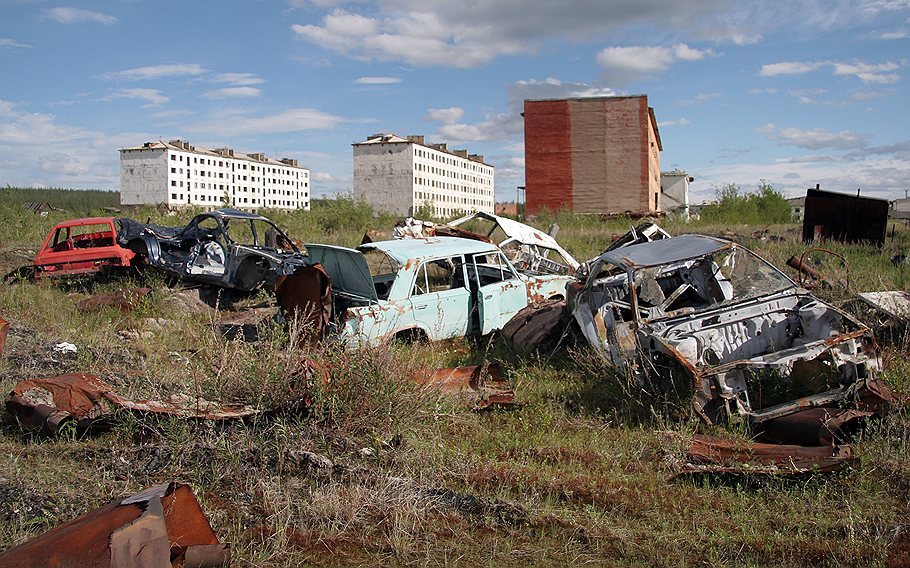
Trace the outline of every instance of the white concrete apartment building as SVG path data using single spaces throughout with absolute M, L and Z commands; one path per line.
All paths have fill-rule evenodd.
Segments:
M 446 144 L 425 144 L 423 136 L 409 136 L 405 138 L 392 134 L 374 134 L 364 141 L 352 144 L 354 173 L 353 188 L 355 197 L 364 199 L 377 210 L 410 217 L 420 208 L 431 208 L 437 216 L 446 217 L 462 212 L 479 211 L 493 213 L 495 204 L 494 167 L 483 162 L 483 156 L 469 153 L 465 150 L 448 150 Z
M 310 172 L 292 159 L 275 160 L 260 153 L 244 154 L 225 148 L 212 150 L 193 145 L 181 140 L 151 142 L 120 150 L 121 176 L 121 205 L 163 204 L 169 207 L 193 205 L 211 209 L 228 206 L 243 210 L 274 209 L 310 209 Z

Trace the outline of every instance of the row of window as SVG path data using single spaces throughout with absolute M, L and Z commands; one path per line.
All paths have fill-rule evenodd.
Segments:
M 207 165 L 218 167 L 230 167 L 232 171 L 237 170 L 248 170 L 248 164 L 214 159 L 194 156 L 192 158 L 194 164 Z M 300 179 L 301 171 L 293 168 L 285 168 L 265 166 L 249 165 L 249 170 L 288 176 L 296 179 Z M 170 154 L 171 161 L 184 162 L 184 157 L 186 163 L 190 165 L 190 156 L 186 156 L 175 154 Z M 303 178 L 308 177 L 308 171 L 303 171 Z
M 456 179 L 460 179 L 474 183 L 487 185 L 491 184 L 491 180 L 446 169 L 430 166 L 420 163 L 415 163 L 415 170 L 446 177 L 450 177 Z
M 290 200 L 271 200 L 245 197 L 240 198 L 230 198 L 231 205 L 245 204 L 269 206 L 299 208 L 301 204 Z M 186 199 L 187 203 L 193 202 L 196 203 L 224 203 L 224 196 L 218 196 L 198 194 L 194 197 L 193 194 L 186 194 Z M 171 193 L 171 201 L 184 201 L 184 193 Z M 307 206 L 306 201 L 302 205 Z
M 415 148 L 415 156 L 454 166 L 493 176 L 492 168 L 486 167 L 476 162 L 462 158 L 456 158 L 436 152 L 430 151 L 420 148 Z

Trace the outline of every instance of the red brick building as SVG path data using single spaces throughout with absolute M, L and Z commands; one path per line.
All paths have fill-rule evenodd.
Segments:
M 581 213 L 643 213 L 660 211 L 660 152 L 662 148 L 656 120 L 645 95 L 524 101 L 526 214 L 533 215 L 545 208 L 552 210 L 566 209 Z

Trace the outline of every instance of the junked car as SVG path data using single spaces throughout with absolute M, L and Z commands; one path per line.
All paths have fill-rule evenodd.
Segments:
M 710 423 L 741 421 L 754 425 L 813 407 L 835 406 L 868 388 L 881 363 L 870 330 L 847 313 L 816 298 L 756 254 L 730 241 L 702 235 L 684 235 L 607 251 L 585 266 L 579 285 L 570 288 L 569 306 L 585 338 L 612 363 L 640 381 L 681 380 L 693 391 L 692 402 L 697 413 Z
M 293 274 L 302 268 L 314 263 L 298 249 L 284 232 L 266 217 L 247 212 L 224 208 L 196 215 L 185 227 L 167 227 L 122 219 L 123 229 L 118 236 L 118 243 L 139 255 L 143 262 L 181 279 L 249 292 L 261 288 L 274 289 L 279 277 Z
M 377 344 L 389 339 L 417 339 L 438 340 L 469 335 L 483 335 L 499 329 L 517 312 L 535 300 L 564 296 L 570 277 L 557 275 L 531 276 L 519 272 L 496 246 L 485 242 L 454 237 L 394 240 L 363 244 L 356 249 L 320 244 L 306 244 L 312 262 L 320 262 L 332 281 L 333 306 L 337 336 L 350 345 Z
M 122 247 L 117 243 L 120 221 L 112 217 L 94 217 L 68 220 L 57 224 L 49 233 L 34 260 L 32 272 L 34 278 L 81 275 L 96 273 L 106 268 L 116 269 L 129 267 L 135 255 L 132 251 Z

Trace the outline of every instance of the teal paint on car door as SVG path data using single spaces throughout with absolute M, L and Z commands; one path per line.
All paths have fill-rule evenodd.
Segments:
M 505 258 L 499 252 L 485 255 L 476 255 L 473 259 L 472 276 L 477 284 L 477 301 L 479 314 L 480 334 L 486 334 L 502 328 L 515 314 L 526 306 L 528 302 L 526 286 Z

